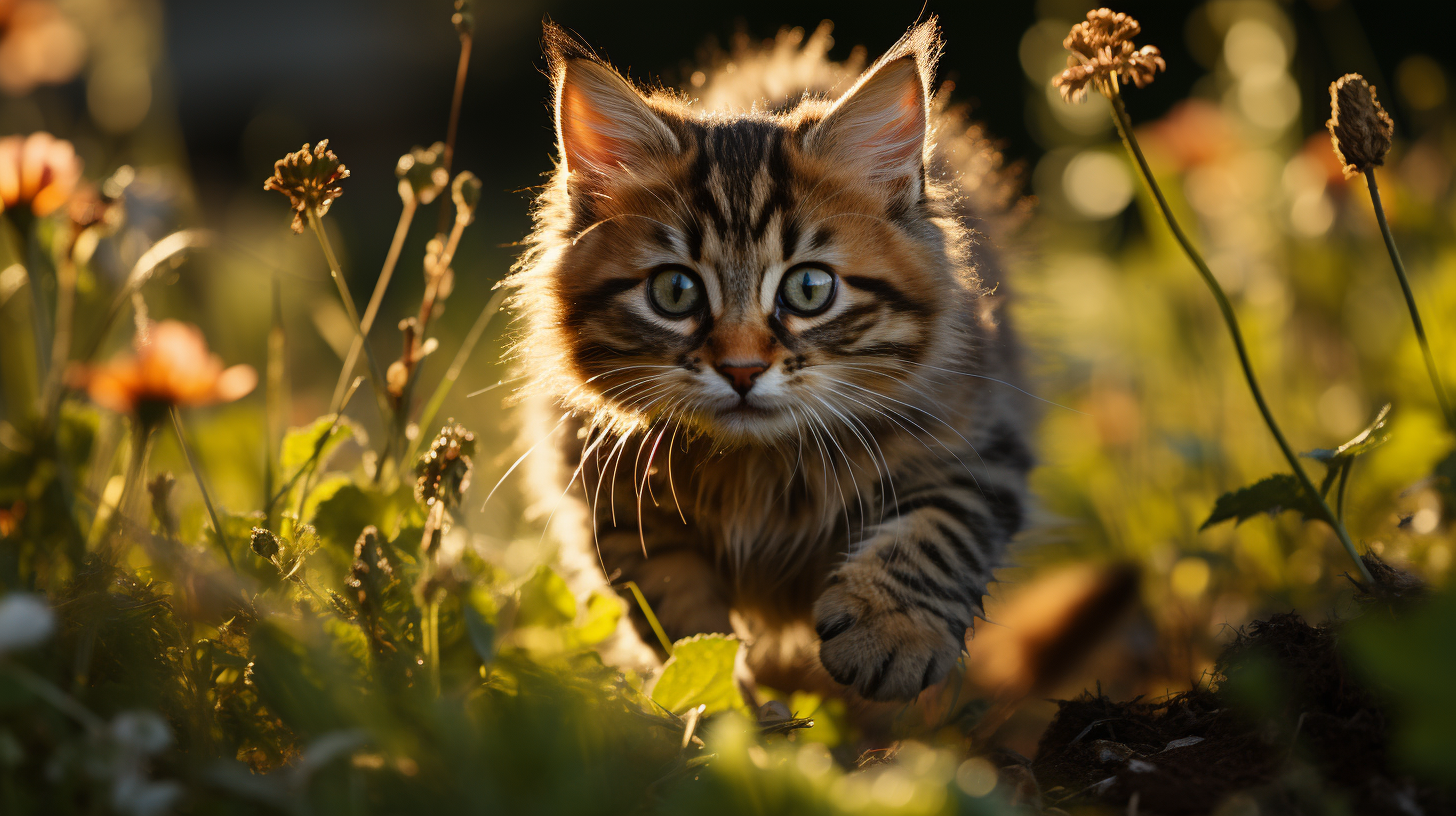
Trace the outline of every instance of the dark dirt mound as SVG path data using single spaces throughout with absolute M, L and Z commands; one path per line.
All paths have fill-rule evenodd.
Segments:
M 1338 650 L 1339 624 L 1311 626 L 1295 614 L 1283 614 L 1250 625 L 1224 651 L 1217 663 L 1217 684 L 1154 702 L 1117 702 L 1091 693 L 1060 704 L 1059 713 L 1043 736 L 1031 767 L 1047 805 L 1111 804 L 1125 808 L 1135 797 L 1139 813 L 1207 814 L 1237 792 L 1254 798 L 1266 813 L 1326 812 L 1342 800 L 1346 809 L 1359 814 L 1447 814 L 1456 812 L 1451 796 L 1401 775 L 1387 758 L 1388 718 L 1378 702 L 1348 669 Z

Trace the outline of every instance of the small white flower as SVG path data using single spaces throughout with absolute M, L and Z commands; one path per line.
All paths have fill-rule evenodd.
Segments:
M 159 753 L 170 745 L 172 738 L 170 730 L 164 719 L 156 713 L 148 711 L 132 711 L 119 714 L 112 722 L 110 728 L 112 737 L 118 745 L 128 750 L 145 756 Z
M 132 773 L 122 775 L 117 778 L 112 790 L 112 804 L 118 812 L 132 816 L 161 816 L 169 811 L 183 793 L 181 785 L 174 781 L 152 782 L 138 774 Z
M 37 645 L 47 640 L 55 629 L 55 615 L 42 596 L 25 593 L 11 593 L 0 599 L 0 656 Z

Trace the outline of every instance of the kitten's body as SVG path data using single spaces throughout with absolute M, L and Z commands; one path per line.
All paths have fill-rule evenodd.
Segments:
M 527 391 L 530 442 L 555 433 L 565 456 L 542 467 L 543 501 L 577 579 L 638 584 L 670 637 L 737 630 L 752 643 L 752 664 L 777 687 L 828 685 L 823 671 L 867 699 L 906 699 L 943 677 L 954 663 L 1004 545 L 1022 524 L 1030 410 L 1019 381 L 1016 348 L 993 293 L 1001 275 L 983 241 L 987 221 L 1004 216 L 1006 199 L 994 155 L 958 115 L 944 113 L 927 92 L 939 44 L 932 24 L 915 29 L 836 104 L 816 95 L 849 86 L 858 66 L 826 62 L 827 31 L 800 48 L 791 34 L 763 53 L 739 53 L 696 92 L 720 105 L 717 111 L 664 94 L 644 98 L 561 34 L 549 31 L 564 163 L 542 197 L 533 247 L 513 279 L 528 328 L 520 349 L 533 382 Z M 702 303 L 684 316 L 664 313 L 651 287 L 679 269 Z M 821 315 L 797 311 L 784 299 L 803 273 L 804 292 L 832 271 L 835 282 Z M 786 81 L 808 95 L 782 98 Z

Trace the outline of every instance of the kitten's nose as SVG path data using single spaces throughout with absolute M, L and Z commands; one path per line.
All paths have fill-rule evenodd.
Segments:
M 760 361 L 733 361 L 718 364 L 716 368 L 730 383 L 736 392 L 741 396 L 745 396 L 752 387 L 757 377 L 767 369 L 767 364 Z

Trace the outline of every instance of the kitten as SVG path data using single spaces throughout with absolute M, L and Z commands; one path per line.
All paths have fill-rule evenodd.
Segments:
M 543 501 L 556 534 L 567 539 L 563 559 L 620 589 L 635 581 L 670 638 L 737 630 L 752 646 L 750 661 L 778 687 L 811 687 L 825 675 L 863 700 L 906 700 L 941 680 L 955 665 L 1004 547 L 1023 524 L 1031 409 L 1018 383 L 1018 350 L 994 292 L 1001 273 L 982 239 L 988 221 L 1005 215 L 1007 197 L 993 150 L 930 89 L 941 42 L 933 19 L 917 27 L 854 81 L 856 66 L 827 62 L 827 27 L 803 43 L 791 32 L 765 51 L 743 52 L 685 93 L 640 90 L 558 28 L 546 28 L 560 159 L 539 200 L 531 246 L 510 279 L 525 327 L 517 351 L 527 374 L 531 443 L 555 433 L 565 456 L 548 463 Z M 628 603 L 643 640 L 657 644 L 634 603 Z

